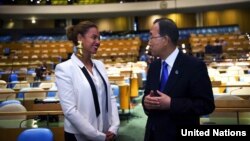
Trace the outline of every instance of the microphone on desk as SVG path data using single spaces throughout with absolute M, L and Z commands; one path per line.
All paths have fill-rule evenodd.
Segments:
M 20 128 L 24 128 L 22 127 L 23 123 L 24 122 L 29 120 L 30 119 L 25 119 L 21 121 L 20 120 L 19 127 Z
M 31 124 L 32 127 L 37 126 L 37 120 L 40 120 L 36 118 L 38 117 L 34 117 L 33 119 L 32 118 L 30 119 L 25 119 L 21 121 L 20 120 L 19 127 L 20 128 L 25 128 L 22 126 L 24 122 L 26 122 L 30 120 L 31 120 L 35 119 L 33 120 L 36 120 L 31 123 L 32 125 Z
M 237 88 L 236 88 L 230 91 L 229 95 L 233 94 L 231 93 L 237 90 L 239 90 L 243 88 L 244 87 L 239 87 Z

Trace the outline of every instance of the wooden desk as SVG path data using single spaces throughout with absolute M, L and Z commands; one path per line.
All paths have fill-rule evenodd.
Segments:
M 250 91 L 249 94 L 237 94 L 231 93 L 233 94 L 226 93 L 222 93 L 214 94 L 215 99 L 216 97 L 225 96 L 231 96 L 229 95 L 234 96 L 236 96 L 242 98 L 246 100 L 250 100 Z
M 6 115 L 10 116 L 19 115 L 63 115 L 63 111 L 27 111 L 25 112 L 0 112 L 0 116 L 6 116 Z
M 250 85 L 246 85 L 248 84 L 244 85 L 222 85 L 224 84 L 218 85 L 214 84 L 214 85 L 211 86 L 214 87 L 250 87 Z
M 39 104 L 34 103 L 34 100 L 25 100 L 23 104 L 24 106 L 27 110 L 28 111 L 62 111 L 61 106 L 59 103 L 37 103 Z
M 12 94 L 25 93 L 30 93 L 43 92 L 47 92 L 45 93 L 52 92 L 58 92 L 55 90 L 45 90 L 39 91 L 41 90 L 35 91 L 20 91 L 19 90 L 12 92 L 8 92 L 0 91 L 0 94 Z
M 229 85 L 223 84 L 219 81 L 212 81 L 212 86 L 213 88 L 217 88 L 219 92 L 220 93 L 224 93 L 227 88 L 231 89 L 231 90 L 230 94 L 231 92 L 233 95 L 232 91 L 233 93 L 235 90 L 246 88 L 244 89 L 248 89 L 250 86 L 250 84 L 244 84 L 246 83 L 242 84 L 238 84 L 237 83 L 235 84 L 234 84 L 230 85 L 232 84 Z M 234 87 L 236 89 L 234 90 L 232 90 Z M 249 94 L 250 96 L 250 91 Z
M 125 79 L 124 76 L 108 76 L 110 83 L 119 85 L 120 84 L 124 84 L 125 83 Z
M 236 112 L 237 116 L 237 124 L 240 124 L 239 117 L 239 112 L 250 112 L 250 100 L 215 100 L 215 112 Z

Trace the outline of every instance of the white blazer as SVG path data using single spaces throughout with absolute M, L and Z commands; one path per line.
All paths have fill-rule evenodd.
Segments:
M 80 68 L 81 68 L 85 65 L 73 54 L 70 59 L 64 62 L 57 65 L 55 71 L 56 79 L 56 83 L 58 90 L 58 94 L 60 101 L 61 106 L 64 113 L 65 120 L 64 121 L 64 129 L 65 131 L 76 135 L 77 140 L 82 141 L 92 140 L 95 141 L 105 141 L 106 135 L 97 129 L 97 120 L 94 103 L 92 92 L 90 85 L 87 79 Z M 117 108 L 116 99 L 112 91 L 104 65 L 102 62 L 94 59 L 92 61 L 99 71 L 105 80 L 107 84 L 108 92 L 108 122 L 110 126 L 108 130 L 116 134 L 117 134 L 120 122 Z

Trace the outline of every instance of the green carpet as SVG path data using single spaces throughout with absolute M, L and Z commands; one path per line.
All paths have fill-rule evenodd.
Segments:
M 147 118 L 146 115 L 145 115 L 142 107 L 141 104 L 139 104 L 136 106 L 131 110 L 130 109 L 130 114 L 126 113 L 128 117 L 126 118 L 121 118 L 121 124 L 119 129 L 117 141 L 143 141 L 144 137 L 146 121 Z

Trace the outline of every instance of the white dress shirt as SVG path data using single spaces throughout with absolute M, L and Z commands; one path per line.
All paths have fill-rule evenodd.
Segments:
M 170 75 L 172 69 L 175 61 L 179 52 L 179 49 L 177 48 L 164 60 L 162 61 L 164 61 L 168 64 L 167 69 L 168 67 L 168 75 Z M 162 69 L 161 67 L 161 71 L 162 73 Z

